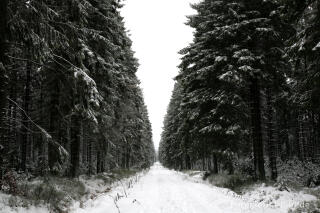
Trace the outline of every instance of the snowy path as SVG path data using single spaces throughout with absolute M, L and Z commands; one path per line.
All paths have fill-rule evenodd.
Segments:
M 202 183 L 198 183 L 190 178 L 186 175 L 163 168 L 160 164 L 155 164 L 147 174 L 141 178 L 139 182 L 132 188 L 127 191 L 128 196 L 122 198 L 117 202 L 118 210 L 110 195 L 104 195 L 88 204 L 84 209 L 78 209 L 73 212 L 78 213 L 162 213 L 248 213 L 252 212 L 257 213 L 262 212 L 271 213 L 275 212 L 280 213 L 279 209 L 273 209 L 267 206 L 263 206 L 256 203 L 246 201 L 236 196 L 227 190 L 215 187 Z

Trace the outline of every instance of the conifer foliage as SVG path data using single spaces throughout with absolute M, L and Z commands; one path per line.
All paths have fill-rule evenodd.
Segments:
M 27 1 L 12 0 L 0 2 L 0 27 L 0 126 L 0 172 L 1 176 L 10 170 L 14 170 L 32 173 L 36 175 L 50 174 L 65 175 L 75 177 L 81 174 L 96 174 L 116 168 L 147 168 L 153 163 L 155 153 L 152 140 L 151 127 L 139 82 L 135 74 L 138 67 L 138 63 L 131 48 L 131 42 L 126 33 L 119 11 L 121 4 L 118 0 L 33 0 Z
M 226 169 L 230 174 L 236 170 L 251 175 L 256 179 L 265 179 L 266 175 L 275 180 L 277 176 L 277 163 L 297 157 L 304 161 L 319 162 L 319 156 L 319 84 L 319 1 L 306 1 L 303 8 L 297 6 L 297 1 L 251 0 L 204 0 L 192 6 L 198 13 L 189 17 L 187 24 L 195 30 L 193 43 L 181 51 L 182 57 L 179 74 L 176 78 L 176 83 L 164 123 L 164 128 L 159 151 L 160 159 L 165 166 L 178 169 L 198 168 L 216 173 Z

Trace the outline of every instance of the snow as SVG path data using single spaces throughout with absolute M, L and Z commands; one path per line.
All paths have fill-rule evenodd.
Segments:
M 269 205 L 282 210 L 282 212 L 286 212 L 291 208 L 298 207 L 299 205 L 303 205 L 304 200 L 305 201 L 311 201 L 317 198 L 311 195 L 305 194 L 302 192 L 297 192 L 279 191 L 274 187 L 262 185 L 258 186 L 255 190 L 245 193 L 242 197 L 247 200 L 253 202 L 258 202 L 262 204 Z
M 34 207 L 36 206 L 31 206 L 27 208 L 21 207 L 15 207 L 13 208 L 9 205 L 11 196 L 6 194 L 0 193 L 0 213 L 47 213 L 48 211 L 48 209 L 44 206 L 40 206 Z
M 320 49 L 320 42 L 311 50 L 315 51 L 319 49 Z
M 273 30 L 270 28 L 256 28 L 257 31 L 262 32 L 270 32 Z
M 254 69 L 250 66 L 246 65 L 239 67 L 239 70 L 241 70 L 245 72 L 251 71 Z
M 300 52 L 304 50 L 305 50 L 305 48 L 306 38 L 304 37 L 301 39 L 300 39 L 297 45 L 299 46 L 299 50 L 298 51 Z
M 73 70 L 75 79 L 78 79 L 83 80 L 88 87 L 89 103 L 93 104 L 95 107 L 99 107 L 100 105 L 100 101 L 102 100 L 102 96 L 100 95 L 98 89 L 97 91 L 97 86 L 95 81 L 88 75 L 84 69 L 81 69 L 77 67 L 73 67 L 72 70 Z M 97 118 L 96 120 L 95 114 L 92 110 L 88 110 L 87 113 L 88 118 L 89 118 L 96 123 L 98 123 Z M 79 110 L 82 107 L 80 106 L 81 105 L 75 107 L 77 110 L 77 107 L 78 107 Z
M 253 57 L 249 56 L 242 56 L 238 59 L 238 63 L 242 64 L 241 63 L 243 64 L 244 63 L 249 63 L 255 60 Z
M 227 129 L 226 134 L 229 135 L 235 135 L 235 131 L 239 130 L 240 128 L 240 126 L 238 125 L 234 125 L 232 126 L 231 126 Z
M 147 174 L 140 179 L 132 188 L 126 189 L 122 186 L 118 186 L 109 193 L 107 193 L 95 199 L 85 203 L 83 208 L 76 208 L 72 209 L 71 213 L 104 213 L 107 211 L 109 213 L 170 213 L 234 213 L 263 213 L 283 213 L 288 211 L 288 209 L 306 200 L 312 200 L 316 198 L 312 196 L 299 193 L 279 192 L 273 187 L 267 187 L 263 185 L 256 190 L 241 196 L 227 189 L 215 187 L 201 180 L 199 175 L 192 177 L 186 174 L 167 169 L 156 163 Z
M 25 3 L 26 7 L 29 8 L 30 6 L 30 0 L 26 2 Z
M 93 57 L 94 57 L 94 52 L 92 52 L 88 46 L 83 43 L 82 42 L 82 47 L 84 52 L 86 52 L 88 56 Z
M 289 209 L 304 205 L 306 201 L 311 201 L 317 198 L 302 192 L 284 191 L 279 191 L 276 187 L 268 186 L 264 184 L 256 185 L 249 189 L 243 195 L 239 195 L 229 189 L 216 187 L 206 181 L 202 181 L 203 171 L 191 171 L 187 174 L 167 169 L 156 163 L 148 172 L 144 171 L 132 177 L 118 181 L 112 185 L 105 184 L 102 180 L 91 180 L 80 177 L 81 182 L 85 183 L 86 187 L 91 193 L 88 201 L 82 202 L 75 202 L 67 212 L 74 213 L 146 213 L 241 213 L 286 213 Z M 47 213 L 51 211 L 45 206 L 30 206 L 26 208 L 22 207 L 10 207 L 10 195 L 0 193 L 0 212 L 11 213 Z
M 196 64 L 194 63 L 190 64 L 188 66 L 189 69 L 194 67 Z
M 215 62 L 227 61 L 227 57 L 225 56 L 218 56 L 215 58 Z
M 75 67 L 73 67 L 74 75 L 75 78 L 77 79 L 82 78 L 85 82 L 87 85 L 91 85 L 96 86 L 96 84 L 94 80 L 83 70 L 79 68 Z

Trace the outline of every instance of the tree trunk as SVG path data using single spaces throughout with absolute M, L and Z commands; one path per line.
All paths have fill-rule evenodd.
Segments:
M 1 0 L 0 3 L 0 83 L 0 135 L 0 140 L 2 136 L 2 131 L 4 128 L 4 121 L 3 123 L 5 113 L 5 109 L 7 101 L 6 96 L 7 98 L 7 90 L 6 92 L 7 80 L 5 66 L 5 58 L 6 46 L 5 44 L 7 32 L 7 14 L 8 0 Z M 1 184 L 2 176 L 3 172 L 2 157 L 0 157 L 0 187 L 1 189 Z M 0 146 L 0 150 L 1 152 L 1 148 Z
M 305 159 L 305 142 L 304 125 L 304 118 L 302 110 L 299 110 L 298 121 L 298 127 L 299 125 L 298 134 L 298 143 L 299 159 L 302 161 L 306 160 Z
M 99 173 L 101 172 L 101 162 L 100 151 L 97 151 L 97 170 L 96 168 L 98 174 Z
M 264 180 L 265 178 L 264 162 L 263 145 L 262 139 L 261 118 L 261 98 L 259 82 L 257 75 L 253 77 L 251 77 L 250 93 L 252 101 L 251 111 L 252 129 L 252 141 L 253 145 L 254 161 L 255 177 L 260 180 Z
M 100 171 L 101 173 L 105 172 L 105 154 L 104 150 L 105 150 L 104 148 L 101 152 L 101 156 L 100 154 L 101 158 L 101 166 Z
M 187 153 L 185 158 L 186 164 L 186 169 L 190 170 L 191 168 L 191 166 L 190 157 Z
M 213 171 L 214 174 L 218 174 L 218 162 L 216 154 L 214 154 L 213 157 L 213 162 L 214 166 Z
M 89 175 L 92 175 L 97 173 L 97 152 L 96 147 L 97 141 L 92 138 L 90 138 L 90 140 L 88 142 L 88 159 L 89 171 Z
M 22 125 L 23 123 L 22 132 L 21 151 L 21 167 L 22 171 L 27 171 L 27 164 L 29 163 L 28 154 L 30 150 L 29 149 L 30 142 L 29 139 L 29 118 L 28 120 L 29 113 L 29 109 L 31 98 L 30 94 L 31 92 L 31 71 L 32 67 L 30 62 L 27 62 L 26 73 L 25 93 L 23 111 L 24 109 Z
M 310 149 L 310 155 L 312 156 L 310 156 L 313 163 L 316 163 L 316 139 L 317 141 L 316 132 L 317 134 L 316 127 L 316 122 L 315 117 L 316 117 L 314 112 L 312 110 L 311 115 L 311 134 L 310 147 L 309 151 Z
M 93 173 L 93 155 L 92 157 L 93 153 L 93 141 L 90 137 L 89 140 L 86 142 L 88 143 L 87 148 L 87 153 L 88 169 L 88 175 L 92 175 Z
M 47 175 L 49 166 L 48 159 L 48 143 L 44 142 L 43 136 L 41 135 L 39 136 L 40 146 L 40 151 L 39 155 L 40 157 L 40 161 L 38 165 L 41 169 L 40 170 L 41 175 Z M 38 105 L 39 103 L 40 109 L 40 118 L 43 127 L 46 121 L 45 118 L 47 116 L 43 106 L 44 106 L 44 98 L 43 85 L 41 81 L 40 86 L 40 99 Z
M 12 151 L 9 157 L 11 159 L 9 164 L 11 168 L 18 168 L 20 164 L 17 164 L 16 158 L 17 150 L 19 150 L 19 144 L 17 143 L 18 139 L 18 134 L 17 127 L 18 129 L 17 118 L 17 106 L 14 102 L 9 102 L 8 104 L 9 114 L 8 112 L 8 117 L 10 117 L 9 123 L 8 134 L 10 138 L 8 146 L 8 150 Z M 10 72 L 10 92 L 9 96 L 12 101 L 17 102 L 18 96 L 17 89 L 18 91 L 18 79 L 17 72 L 18 66 L 15 66 Z
M 277 165 L 276 161 L 277 159 L 275 147 L 276 143 L 274 136 L 274 113 L 273 109 L 272 102 L 271 88 L 268 87 L 266 93 L 267 91 L 267 98 L 266 96 L 267 102 L 267 137 L 269 164 L 271 171 L 271 178 L 272 180 L 276 180 L 277 176 Z
M 286 131 L 285 133 L 285 137 L 286 153 L 286 159 L 291 159 L 292 155 L 292 147 L 290 141 L 290 135 L 289 137 L 290 129 L 288 123 L 290 121 L 290 117 L 289 117 L 290 115 L 288 111 L 287 110 L 287 105 L 284 112 L 285 117 L 284 115 L 284 126 Z
M 49 130 L 54 140 L 55 140 L 59 139 L 57 137 L 59 129 L 58 127 L 59 117 L 59 113 L 58 109 L 60 92 L 59 83 L 58 79 L 54 79 L 52 83 L 52 87 L 50 105 L 50 121 Z M 55 146 L 51 144 L 48 145 L 49 163 L 49 168 L 52 170 L 59 159 L 58 158 L 59 154 Z
M 84 131 L 90 128 L 89 127 L 86 123 L 87 122 L 83 122 L 82 129 L 83 140 L 82 143 L 82 157 L 81 159 L 83 167 L 85 168 L 89 168 L 88 161 L 88 145 L 90 140 L 88 136 L 88 133 L 91 131 Z M 84 172 L 88 173 L 88 169 L 86 169 L 86 171 Z
M 126 141 L 126 147 L 125 151 L 126 149 L 125 153 L 126 157 L 125 158 L 125 169 L 129 169 L 130 158 L 131 154 L 130 151 L 130 147 L 127 140 Z
M 317 131 L 316 146 L 316 159 L 317 163 L 320 163 L 320 157 L 319 159 L 320 155 L 320 112 L 318 112 L 318 117 L 317 115 L 318 119 L 317 126 Z
M 71 155 L 71 173 L 70 173 L 72 177 L 77 177 L 80 173 L 80 154 L 81 134 L 80 130 L 81 128 L 81 121 L 78 115 L 74 115 L 72 118 L 71 129 L 71 145 L 70 149 Z
M 205 171 L 205 145 L 206 144 L 202 143 L 202 147 L 201 151 L 202 159 L 201 158 L 202 164 L 202 171 Z
M 4 119 L 6 103 L 6 83 L 0 83 L 0 156 L 0 190 L 2 186 L 2 184 L 1 186 L 3 174 L 4 172 L 3 163 L 4 143 L 3 145 L 4 137 L 3 139 L 4 133 Z M 1 61 L 0 62 L 0 82 L 6 82 L 5 69 Z M 1 53 L 3 51 L 1 50 L 0 50 Z M 1 8 L 1 4 L 0 6 Z

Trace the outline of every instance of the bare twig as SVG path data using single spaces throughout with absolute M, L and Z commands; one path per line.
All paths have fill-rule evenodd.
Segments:
M 121 180 L 119 179 L 120 184 L 121 183 L 123 190 L 123 191 L 125 195 L 126 198 L 127 196 L 127 195 L 125 187 Z
M 117 198 L 112 197 L 111 195 L 107 195 L 110 196 L 113 200 L 115 205 L 118 211 L 118 213 L 121 213 L 120 210 L 119 206 L 117 204 Z M 118 194 L 117 195 L 118 197 Z

